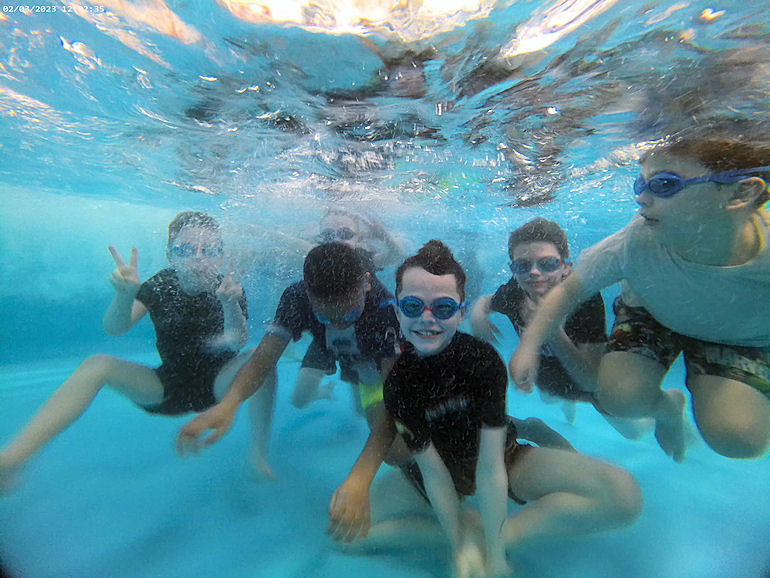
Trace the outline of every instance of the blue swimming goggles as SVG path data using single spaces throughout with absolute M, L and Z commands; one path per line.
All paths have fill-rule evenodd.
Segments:
M 672 172 L 665 171 L 655 174 L 647 182 L 641 174 L 636 180 L 633 187 L 634 195 L 638 196 L 648 189 L 652 195 L 665 198 L 673 196 L 688 186 L 705 182 L 728 183 L 739 181 L 746 176 L 761 173 L 770 172 L 770 166 L 762 166 L 754 168 L 731 170 L 709 175 L 689 178 L 684 178 Z
M 562 259 L 558 257 L 550 256 L 533 261 L 528 259 L 522 259 L 511 261 L 509 265 L 512 273 L 522 275 L 529 274 L 533 267 L 536 266 L 538 271 L 542 273 L 550 273 L 556 271 L 563 263 Z
M 199 246 L 191 243 L 180 243 L 182 244 L 171 246 L 168 250 L 170 255 L 181 258 L 190 258 L 197 255 Z M 222 246 L 216 245 L 204 245 L 200 247 L 200 253 L 203 258 L 214 258 L 220 256 L 223 252 Z
M 456 314 L 458 310 L 464 310 L 467 306 L 467 302 L 460 303 L 449 297 L 443 297 L 435 300 L 430 306 L 426 306 L 424 302 L 420 299 L 412 296 L 407 296 L 397 302 L 392 299 L 384 302 L 381 306 L 393 305 L 397 304 L 402 313 L 409 318 L 417 318 L 426 310 L 431 311 L 435 318 L 441 320 L 447 320 Z

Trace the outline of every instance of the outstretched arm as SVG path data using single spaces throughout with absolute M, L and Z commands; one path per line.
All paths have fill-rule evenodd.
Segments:
M 493 295 L 489 294 L 483 296 L 476 301 L 471 311 L 470 318 L 473 334 L 478 338 L 493 344 L 497 344 L 500 334 L 499 329 L 489 320 L 488 316 L 492 311 L 491 304 Z
M 346 479 L 333 494 L 329 506 L 329 524 L 326 532 L 334 539 L 348 542 L 365 538 L 368 533 L 370 521 L 369 496 L 369 488 L 388 450 L 396 437 L 396 429 L 392 418 L 386 410 L 382 408 L 363 449 Z
M 605 343 L 587 343 L 575 344 L 567 335 L 561 326 L 556 332 L 554 336 L 548 343 L 552 350 L 563 366 L 582 391 L 591 392 L 597 390 L 598 367 L 605 348 Z
M 199 436 L 208 430 L 214 430 L 202 443 L 207 446 L 214 443 L 229 430 L 231 423 L 240 404 L 256 392 L 262 384 L 265 377 L 276 365 L 288 343 L 288 339 L 272 335 L 265 335 L 249 359 L 241 368 L 220 402 L 197 416 L 181 429 L 177 438 L 177 453 L 197 452 L 201 446 Z
M 488 574 L 496 576 L 509 574 L 505 555 L 504 543 L 501 531 L 507 513 L 507 492 L 508 480 L 503 457 L 506 432 L 506 427 L 489 428 L 483 426 L 481 431 L 479 455 L 476 470 L 477 493 L 486 544 L 486 565 Z
M 376 268 L 385 268 L 396 264 L 403 260 L 405 253 L 402 241 L 388 230 L 382 223 L 371 217 L 367 218 L 361 215 L 356 214 L 355 217 L 367 228 L 367 237 L 382 244 L 384 251 L 374 254 L 374 264 Z
M 564 320 L 586 297 L 577 275 L 573 273 L 559 285 L 553 288 L 543 300 L 529 324 L 521 337 L 519 345 L 509 363 L 511 376 L 517 388 L 527 391 L 531 390 L 536 378 L 540 348 L 560 327 Z
M 132 248 L 129 264 L 127 266 L 113 245 L 108 247 L 116 265 L 116 269 L 111 274 L 109 279 L 115 290 L 115 294 L 103 318 L 103 327 L 106 333 L 111 336 L 124 335 L 147 311 L 146 307 L 134 299 L 141 285 L 138 277 L 137 266 L 138 259 L 136 247 Z

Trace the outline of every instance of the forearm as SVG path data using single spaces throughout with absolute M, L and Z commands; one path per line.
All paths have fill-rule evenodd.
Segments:
M 457 551 L 461 543 L 460 508 L 460 503 L 451 475 L 431 443 L 426 451 L 415 456 L 423 477 L 426 492 L 429 499 L 442 528 L 449 537 L 453 550 Z
M 236 408 L 257 391 L 270 371 L 274 369 L 283 352 L 288 344 L 288 340 L 270 335 L 265 335 L 247 362 L 240 369 L 220 402 L 221 405 L 226 405 L 232 408 Z
M 576 346 L 565 333 L 563 329 L 559 329 L 548 343 L 552 351 L 570 376 L 583 391 L 595 391 L 599 365 L 603 344 L 584 344 L 580 346 Z
M 371 432 L 363 449 L 352 468 L 347 478 L 348 481 L 354 481 L 367 489 L 371 484 L 388 451 L 396 437 L 396 429 L 392 418 L 383 407 L 379 412 Z
M 135 299 L 133 294 L 116 292 L 103 318 L 103 328 L 106 333 L 111 336 L 118 336 L 127 332 L 133 326 L 132 314 L 133 306 Z
M 234 303 L 223 304 L 224 323 L 223 333 L 210 344 L 214 349 L 227 349 L 235 351 L 239 351 L 246 343 L 248 339 L 248 332 L 246 319 L 238 302 Z
M 507 507 L 507 490 L 508 480 L 503 457 L 506 428 L 502 427 L 493 429 L 483 428 L 482 433 L 482 440 L 476 472 L 477 495 L 484 533 L 487 552 L 487 558 L 504 559 L 504 546 L 501 529 L 506 517 Z
M 560 328 L 564 320 L 584 299 L 582 288 L 575 276 L 571 275 L 560 285 L 552 289 L 543 300 L 521 336 L 520 346 L 529 347 L 536 351 L 547 341 L 551 339 Z

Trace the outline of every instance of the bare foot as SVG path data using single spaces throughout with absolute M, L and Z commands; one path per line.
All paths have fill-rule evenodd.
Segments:
M 685 401 L 685 396 L 678 390 L 670 389 L 663 392 L 667 399 L 667 404 L 668 408 L 664 417 L 659 417 L 656 421 L 655 436 L 660 446 L 666 454 L 673 458 L 675 462 L 682 462 L 685 454 L 684 411 Z
M 569 401 L 563 401 L 562 404 L 562 411 L 566 420 L 569 424 L 573 424 L 575 420 L 576 416 L 576 403 Z
M 251 475 L 254 480 L 263 482 L 272 481 L 278 478 L 265 458 L 252 455 L 250 459 L 251 471 Z
M 327 383 L 319 385 L 316 399 L 319 400 L 325 399 L 326 400 L 334 400 L 334 394 L 333 392 L 335 383 L 332 381 Z

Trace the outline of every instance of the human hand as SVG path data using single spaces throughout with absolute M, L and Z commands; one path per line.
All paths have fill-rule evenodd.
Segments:
M 355 482 L 348 479 L 334 492 L 329 505 L 329 523 L 326 532 L 332 539 L 349 543 L 367 536 L 370 525 L 370 513 L 368 487 L 363 487 Z
M 138 255 L 136 247 L 132 247 L 130 260 L 128 265 L 125 264 L 115 247 L 110 245 L 108 248 L 116 265 L 116 269 L 110 275 L 109 280 L 116 292 L 124 294 L 133 298 L 138 292 L 140 287 L 140 283 L 137 270 Z
M 357 213 L 356 218 L 360 223 L 366 227 L 367 231 L 366 237 L 373 239 L 386 240 L 390 235 L 390 234 L 383 224 L 371 216 L 364 216 Z
M 223 307 L 229 304 L 237 304 L 241 297 L 243 292 L 242 286 L 233 278 L 233 263 L 230 261 L 227 272 L 216 291 L 216 295 Z
M 491 321 L 486 313 L 478 308 L 474 308 L 471 312 L 470 319 L 473 335 L 478 338 L 492 344 L 498 344 L 501 333 L 498 327 Z
M 199 415 L 182 427 L 177 437 L 176 450 L 179 455 L 185 455 L 191 453 L 198 453 L 202 446 L 208 446 L 213 444 L 229 430 L 235 413 L 234 409 L 219 403 Z M 199 436 L 208 430 L 215 430 L 204 439 L 200 441 Z
M 487 574 L 481 544 L 476 540 L 465 538 L 462 542 L 454 554 L 454 574 L 455 578 L 475 578 L 486 577 Z
M 535 383 L 539 362 L 539 354 L 528 345 L 525 340 L 522 340 L 510 360 L 509 365 L 509 371 L 512 379 L 517 390 L 530 393 Z

